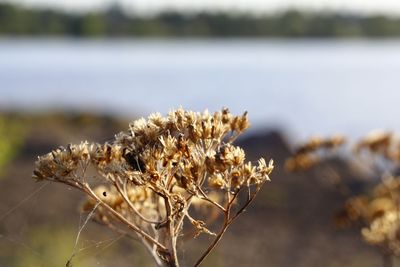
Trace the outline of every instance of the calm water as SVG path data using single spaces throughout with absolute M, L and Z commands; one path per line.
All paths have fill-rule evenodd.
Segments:
M 183 107 L 198 110 L 214 110 L 227 105 L 234 112 L 249 110 L 251 119 L 257 127 L 266 127 L 271 124 L 283 127 L 300 137 L 337 132 L 354 135 L 359 135 L 373 129 L 379 128 L 400 130 L 400 41 L 329 41 L 241 40 L 222 40 L 218 41 L 194 40 L 167 41 L 163 40 L 129 40 L 105 41 L 0 39 L 0 106 L 4 108 L 15 107 L 27 109 L 73 108 L 116 112 L 120 114 L 146 114 L 153 111 L 167 112 L 171 107 Z

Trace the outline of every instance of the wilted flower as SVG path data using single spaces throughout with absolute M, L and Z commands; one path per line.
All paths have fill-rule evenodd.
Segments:
M 400 178 L 392 178 L 377 185 L 374 189 L 371 194 L 357 196 L 349 199 L 346 203 L 342 211 L 336 219 L 340 226 L 348 226 L 353 222 L 357 222 L 361 221 L 365 226 L 361 229 L 361 233 L 365 241 L 372 245 L 376 245 L 384 249 L 384 251 L 400 256 L 400 214 L 398 205 L 400 194 Z
M 298 146 L 292 156 L 286 160 L 285 165 L 286 170 L 292 172 L 303 171 L 307 170 L 311 168 L 320 162 L 320 158 L 319 153 L 326 152 L 335 149 L 340 146 L 344 144 L 346 140 L 342 135 L 335 135 L 329 138 L 314 137 L 310 138 L 307 142 Z
M 245 161 L 245 151 L 231 143 L 249 126 L 247 112 L 240 116 L 233 116 L 227 109 L 211 114 L 207 111 L 200 113 L 179 109 L 170 112 L 166 118 L 157 113 L 150 115 L 147 120 L 142 118 L 131 123 L 128 131 L 117 134 L 113 142 L 102 144 L 91 144 L 84 142 L 78 145 L 69 145 L 65 148 L 61 147 L 44 156 L 39 157 L 34 172 L 34 179 L 60 182 L 78 188 L 88 195 L 88 199 L 83 205 L 83 211 L 95 210 L 94 219 L 116 230 L 121 230 L 121 225 L 130 230 L 131 234 L 139 236 L 159 265 L 178 266 L 178 260 L 176 248 L 178 239 L 182 234 L 187 219 L 195 229 L 197 235 L 201 233 L 215 235 L 215 240 L 201 256 L 195 265 L 199 265 L 220 240 L 227 227 L 236 219 L 253 200 L 264 182 L 268 181 L 273 168 L 272 160 L 267 164 L 264 159 L 259 159 L 257 166 Z M 223 228 L 217 233 L 212 232 L 206 222 L 211 210 L 206 208 L 209 214 L 203 214 L 204 219 L 195 219 L 191 214 L 191 203 L 213 206 L 224 218 Z M 97 172 L 93 181 L 87 173 L 88 168 Z M 240 192 L 246 197 L 240 207 Z

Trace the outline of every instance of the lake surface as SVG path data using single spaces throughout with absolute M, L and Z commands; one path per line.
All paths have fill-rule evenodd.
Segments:
M 68 39 L 0 39 L 0 108 L 22 108 L 27 110 L 72 108 L 130 115 L 136 114 L 145 115 L 154 111 L 165 113 L 171 108 L 180 106 L 200 111 L 206 108 L 213 110 L 226 106 L 236 113 L 248 110 L 253 124 L 258 127 L 281 126 L 300 138 L 314 134 L 342 133 L 357 136 L 377 128 L 400 130 L 400 40 L 375 41 L 363 40 L 341 41 L 319 40 L 242 40 L 238 39 L 218 40 L 96 40 L 87 41 Z

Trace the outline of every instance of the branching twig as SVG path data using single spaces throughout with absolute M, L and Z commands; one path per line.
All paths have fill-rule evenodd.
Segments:
M 247 112 L 240 116 L 233 116 L 227 108 L 211 114 L 207 111 L 202 114 L 179 109 L 164 117 L 159 114 L 153 114 L 147 119 L 140 119 L 130 124 L 129 131 L 116 135 L 115 140 L 101 144 L 91 144 L 84 142 L 77 145 L 68 145 L 67 148 L 60 147 L 38 159 L 34 173 L 34 178 L 40 181 L 45 180 L 62 183 L 83 191 L 88 197 L 82 210 L 89 210 L 97 207 L 95 220 L 102 222 L 118 232 L 119 225 L 130 232 L 130 236 L 137 235 L 159 266 L 179 267 L 177 242 L 182 236 L 185 217 L 195 226 L 198 234 L 203 232 L 213 234 L 205 226 L 208 219 L 222 212 L 225 218 L 221 229 L 216 238 L 199 260 L 198 265 L 218 243 L 229 226 L 244 210 L 252 201 L 258 191 L 248 197 L 247 203 L 232 216 L 232 210 L 242 189 L 255 185 L 261 185 L 266 181 L 273 168 L 272 161 L 268 164 L 261 158 L 256 167 L 250 162 L 245 163 L 245 152 L 231 143 L 249 126 Z M 211 207 L 205 215 L 197 220 L 193 219 L 191 205 Z M 89 179 L 85 176 L 88 166 L 97 172 L 96 179 Z M 203 201 L 192 201 L 196 196 Z M 210 197 L 215 195 L 217 200 Z

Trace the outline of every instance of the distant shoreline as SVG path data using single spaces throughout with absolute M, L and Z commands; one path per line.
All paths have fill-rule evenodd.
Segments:
M 17 5 L 6 3 L 0 3 L 0 36 L 26 36 L 30 37 L 43 36 L 50 36 L 76 38 L 124 38 L 128 37 L 139 38 L 272 38 L 387 38 L 400 37 L 400 17 L 373 15 L 365 16 L 361 15 L 323 12 L 312 12 L 289 10 L 280 13 L 258 16 L 248 13 L 235 14 L 227 13 L 207 13 L 203 12 L 187 14 L 173 11 L 165 12 L 152 16 L 127 15 L 119 6 L 113 6 L 107 10 L 88 13 L 74 13 L 58 10 L 39 8 L 31 9 Z

